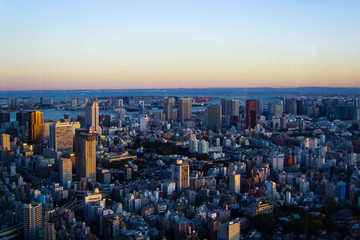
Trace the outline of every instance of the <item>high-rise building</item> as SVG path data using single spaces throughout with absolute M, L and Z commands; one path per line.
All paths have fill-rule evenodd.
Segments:
M 149 118 L 146 114 L 144 117 L 143 115 L 140 119 L 140 130 L 141 132 L 145 132 L 148 127 Z
M 198 152 L 198 148 L 199 140 L 198 140 L 195 138 L 191 139 L 189 141 L 189 153 L 196 153 Z
M 9 108 L 12 109 L 18 109 L 20 105 L 20 102 L 18 98 L 9 98 Z
M 117 120 L 121 120 L 123 123 L 125 120 L 126 114 L 126 110 L 124 108 L 120 108 L 117 112 Z
M 1 134 L 0 137 L 0 147 L 1 145 L 0 152 L 0 159 L 4 161 L 5 160 L 7 160 L 8 152 L 9 150 L 10 152 L 10 135 L 6 134 Z
M 77 179 L 84 178 L 90 178 L 95 181 L 96 181 L 96 139 L 94 134 L 81 133 L 77 133 L 76 136 L 76 149 L 75 153 L 76 157 L 77 175 Z
M 68 181 L 72 182 L 72 163 L 71 159 L 67 158 L 61 158 L 60 165 L 60 183 L 62 186 L 66 186 Z
M 217 126 L 221 125 L 222 121 L 222 107 L 217 105 L 211 105 L 207 107 L 206 114 L 206 125 L 208 129 L 215 130 Z
M 20 126 L 22 126 L 26 125 L 26 123 L 28 120 L 29 115 L 28 112 L 20 111 L 21 112 L 17 112 L 16 115 L 16 121 L 18 121 Z
M 273 157 L 272 159 L 273 169 L 279 169 L 281 171 L 283 170 L 284 162 L 284 154 L 278 154 L 274 156 Z
M 165 114 L 165 118 L 168 122 L 169 121 L 173 119 L 173 111 L 174 103 L 175 101 L 173 97 L 165 97 L 163 100 L 163 113 Z
M 50 126 L 50 147 L 55 149 L 55 151 L 68 152 L 73 152 L 73 127 L 71 124 L 67 123 L 55 123 L 51 125 Z
M 238 219 L 222 224 L 221 227 L 221 231 L 219 231 L 218 235 L 218 239 L 225 240 L 240 240 L 240 219 Z
M 204 140 L 199 141 L 198 144 L 198 153 L 201 154 L 208 154 L 209 152 L 209 142 L 203 139 Z
M 183 121 L 187 120 L 191 118 L 192 110 L 192 98 L 181 98 L 179 99 L 178 116 L 178 120 L 183 122 Z
M 44 226 L 44 240 L 56 240 L 56 235 L 55 224 L 53 223 L 49 223 L 47 222 Z
M 240 191 L 240 188 L 241 184 L 240 180 L 241 180 L 240 174 L 232 173 L 231 173 L 229 177 L 229 189 L 231 192 L 238 193 L 239 195 Z
M 239 102 L 238 100 L 230 99 L 221 99 L 222 115 L 227 116 L 239 116 Z
M 165 121 L 165 114 L 161 112 L 153 112 L 153 121 L 156 123 L 163 121 Z
M 99 121 L 99 106 L 97 101 L 95 101 L 91 103 L 90 102 L 86 105 L 85 110 L 85 125 L 89 130 L 90 133 L 93 133 L 97 135 L 101 135 L 102 131 Z
M 145 114 L 146 108 L 145 110 L 145 105 L 144 101 L 139 101 L 139 114 Z
M 189 176 L 190 171 L 189 164 L 187 163 L 183 163 L 183 161 L 181 160 L 177 160 L 176 164 L 173 164 L 172 167 L 172 181 L 175 181 L 176 185 L 177 192 L 181 192 L 184 188 L 188 188 L 189 186 L 190 181 Z
M 0 111 L 0 124 L 3 123 L 10 122 L 10 113 L 7 111 Z
M 297 101 L 294 99 L 285 99 L 285 112 L 288 113 L 295 115 L 297 114 Z
M 9 151 L 10 149 L 10 135 L 8 134 L 1 134 L 0 136 L 0 140 L 1 150 L 5 151 Z
M 246 103 L 246 128 L 249 129 L 249 128 L 254 129 L 257 124 L 257 110 L 258 112 L 257 100 L 247 100 Z
M 41 111 L 31 111 L 33 112 L 29 112 L 28 122 L 28 126 L 29 132 L 28 139 L 30 144 L 39 144 L 42 142 L 43 138 L 43 125 L 44 127 L 43 112 Z
M 40 203 L 36 203 L 32 204 L 24 204 L 23 208 L 24 226 L 24 238 L 25 240 L 34 239 L 39 239 L 40 237 L 40 230 L 43 228 L 42 223 L 43 219 L 42 218 L 42 204 Z

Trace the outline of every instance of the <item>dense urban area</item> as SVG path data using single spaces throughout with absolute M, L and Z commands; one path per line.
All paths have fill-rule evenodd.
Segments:
M 167 239 L 360 239 L 360 233 L 360 129 L 360 96 L 319 96 L 279 97 L 276 101 L 268 102 L 249 98 L 243 102 L 237 98 L 161 96 L 123 96 L 91 98 L 83 97 L 59 100 L 49 97 L 3 99 L 0 114 L 1 133 L 0 190 L 0 239 Z M 49 108 L 62 114 L 61 118 L 49 120 L 45 115 Z M 68 114 L 74 111 L 83 112 L 74 118 Z

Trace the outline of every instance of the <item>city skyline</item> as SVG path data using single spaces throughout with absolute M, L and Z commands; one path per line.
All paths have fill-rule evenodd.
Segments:
M 181 2 L 152 1 L 142 2 L 120 2 L 110 1 L 105 4 L 93 1 L 32 2 L 22 1 L 1 1 L 0 6 L 0 91 L 21 90 L 107 89 L 189 88 L 216 87 L 242 88 L 251 87 L 297 87 L 310 86 L 333 87 L 360 87 L 360 71 L 357 67 L 360 63 L 360 48 L 357 43 L 360 39 L 358 32 L 360 21 L 359 11 L 360 3 L 356 1 L 279 1 L 272 3 L 261 1 L 252 2 L 238 1 L 217 2 L 213 1 Z

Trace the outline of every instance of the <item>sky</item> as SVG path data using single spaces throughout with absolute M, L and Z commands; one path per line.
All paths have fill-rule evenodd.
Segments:
M 289 87 L 312 86 L 341 87 L 360 87 L 360 0 L 247 0 L 222 1 L 202 0 L 133 0 L 122 1 L 64 0 L 58 1 L 0 0 L 0 90 L 120 89 L 153 88 L 254 87 Z

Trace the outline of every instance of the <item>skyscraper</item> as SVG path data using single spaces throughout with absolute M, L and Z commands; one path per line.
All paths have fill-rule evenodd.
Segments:
M 72 179 L 72 163 L 71 159 L 67 158 L 61 158 L 60 165 L 60 183 L 62 186 L 66 186 L 68 180 L 69 182 L 69 179 L 71 183 Z
M 206 125 L 208 129 L 215 130 L 218 125 L 221 125 L 222 121 L 222 116 L 221 111 L 222 113 L 222 107 L 217 105 L 211 105 L 207 107 L 206 114 Z
M 192 108 L 192 98 L 180 98 L 179 100 L 178 117 L 179 121 L 183 121 L 187 120 L 191 118 Z
M 230 99 L 221 99 L 222 115 L 227 116 L 239 116 L 239 102 L 238 100 Z
M 43 138 L 43 125 L 44 127 L 43 112 L 41 111 L 31 111 L 33 112 L 29 112 L 28 124 L 29 134 L 28 139 L 30 144 L 39 144 L 42 142 Z
M 7 111 L 0 111 L 0 124 L 3 123 L 10 122 L 10 113 Z
M 247 100 L 246 103 L 246 128 L 249 129 L 249 128 L 254 129 L 257 124 L 257 113 L 258 109 L 257 104 L 257 100 Z
M 141 116 L 140 119 L 140 131 L 142 132 L 146 132 L 146 130 L 148 127 L 149 118 L 146 114 L 145 116 Z
M 5 160 L 7 160 L 8 152 L 9 150 L 10 152 L 10 135 L 6 134 L 1 134 L 0 137 L 0 155 L 0 159 L 4 161 Z
M 24 224 L 24 238 L 25 240 L 34 239 L 39 239 L 40 235 L 39 234 L 40 229 L 42 229 L 42 204 L 40 203 L 36 203 L 32 204 L 24 204 L 23 208 Z
M 165 114 L 165 118 L 168 122 L 169 121 L 173 119 L 173 114 L 174 98 L 172 97 L 165 97 L 163 100 L 163 113 Z
M 172 167 L 172 180 L 175 181 L 176 185 L 177 192 L 181 192 L 184 188 L 188 188 L 190 183 L 189 176 L 190 171 L 188 163 L 183 163 L 183 161 L 181 160 L 177 160 L 176 164 L 173 164 Z
M 96 181 L 96 139 L 94 134 L 81 133 L 77 133 L 76 136 L 76 151 L 75 155 L 76 155 L 77 177 L 78 179 L 83 178 L 90 178 L 95 181 Z
M 241 177 L 240 179 L 240 174 L 231 173 L 229 177 L 230 177 L 229 182 L 229 189 L 231 192 L 238 193 L 239 195 L 240 191 L 240 185 L 241 185 L 240 181 Z
M 101 135 L 102 131 L 102 130 L 99 123 L 99 109 L 98 102 L 96 101 L 92 102 L 90 102 L 86 105 L 85 110 L 85 125 L 89 130 L 90 133 L 93 133 L 97 135 Z
M 51 125 L 50 126 L 50 147 L 55 149 L 55 151 L 68 152 L 73 152 L 73 127 L 71 124 L 67 123 L 55 123 Z

